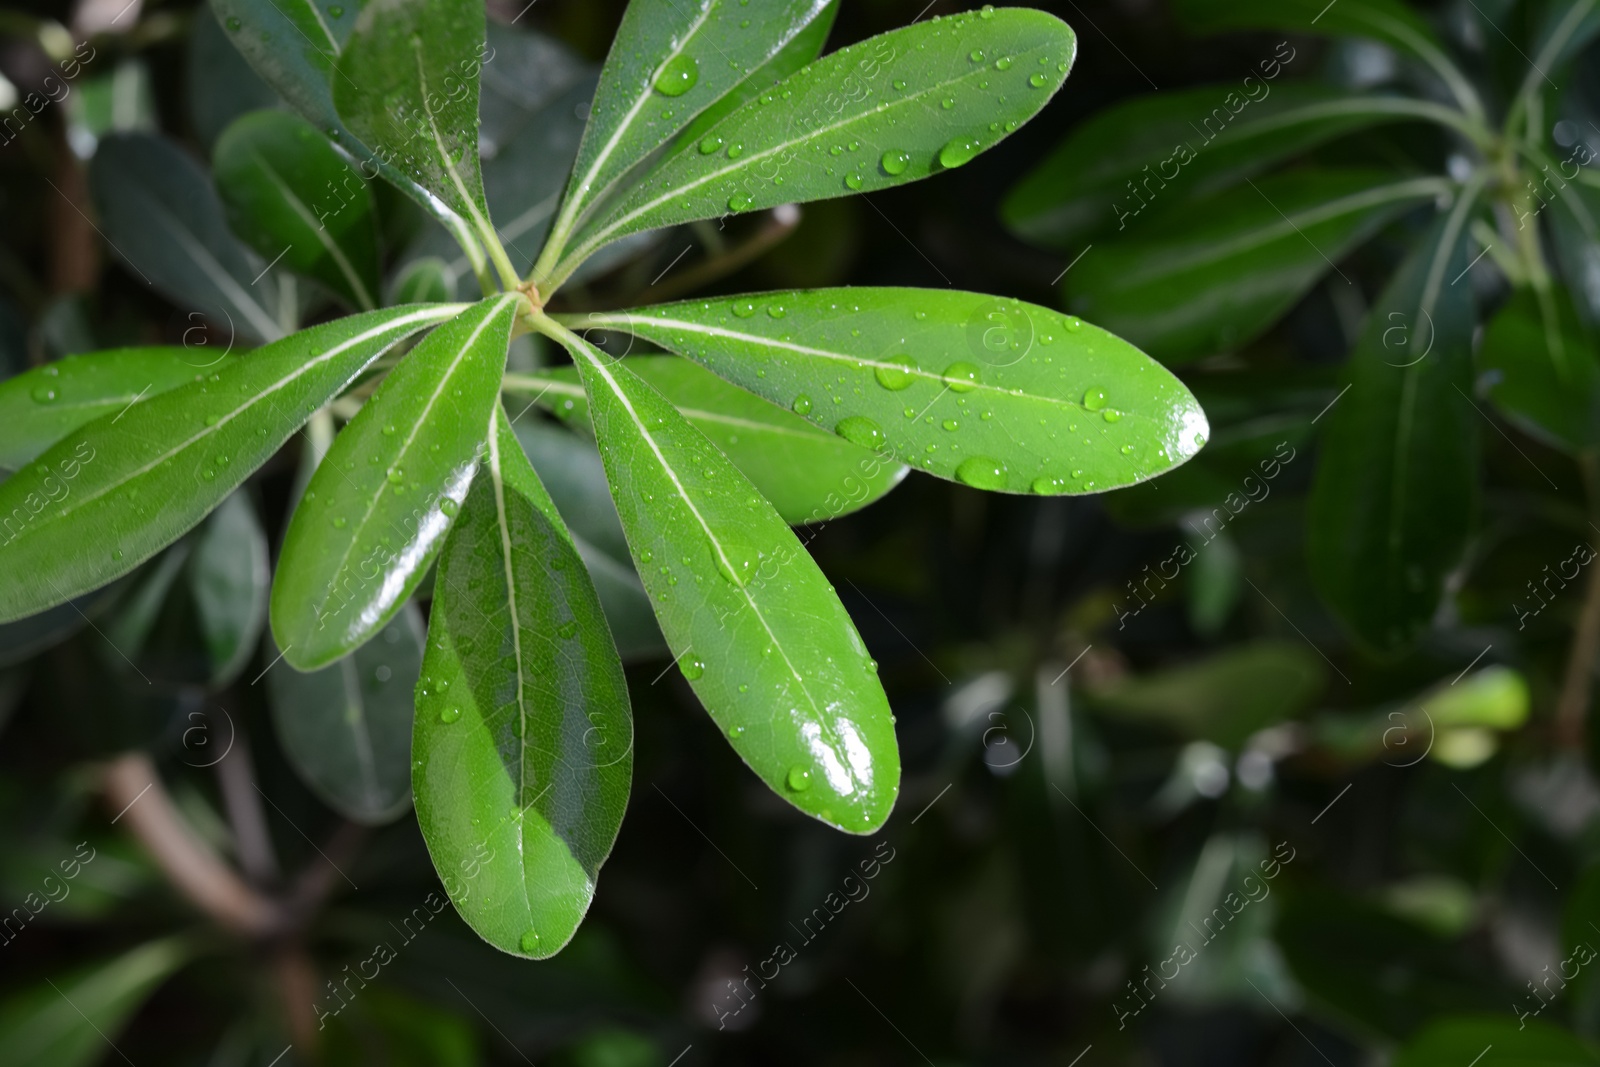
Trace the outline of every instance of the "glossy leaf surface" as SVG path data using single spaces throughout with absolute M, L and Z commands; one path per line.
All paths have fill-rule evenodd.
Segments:
M 1323 599 L 1361 642 L 1378 650 L 1396 650 L 1410 643 L 1433 619 L 1448 574 L 1460 558 L 1469 537 L 1477 503 L 1477 440 L 1483 414 L 1472 402 L 1471 347 L 1476 305 L 1465 272 L 1470 260 L 1466 231 L 1474 197 L 1463 193 L 1449 213 L 1438 219 L 1371 309 L 1366 329 L 1351 356 L 1344 376 L 1350 388 L 1323 419 L 1323 449 L 1308 509 L 1308 555 L 1312 577 Z
M 828 0 L 767 0 L 758 13 L 736 0 L 639 0 L 628 5 L 600 77 L 589 120 L 561 209 L 559 231 L 564 237 L 593 204 L 603 199 L 622 175 L 670 140 L 692 120 L 774 58 L 828 6 Z
M 178 940 L 151 941 L 112 959 L 102 961 L 18 993 L 0 1005 L 0 1048 L 5 1048 L 7 1063 L 19 1067 L 86 1067 L 106 1061 L 107 1046 L 151 994 L 194 954 Z
M 790 525 L 818 522 L 857 510 L 882 497 L 900 482 L 907 468 L 813 425 L 797 415 L 727 383 L 695 363 L 674 357 L 641 356 L 627 359 L 626 366 L 664 396 L 742 472 Z M 588 403 L 575 369 L 560 368 L 548 371 L 528 383 L 540 392 L 541 402 L 560 417 L 587 424 Z
M 1150 95 L 1101 111 L 1078 128 L 1008 194 L 1001 211 L 1010 230 L 1027 240 L 1076 252 L 1081 243 L 1103 232 L 1121 237 L 1128 227 L 1176 205 L 1223 191 L 1290 158 L 1335 138 L 1383 123 L 1412 120 L 1439 109 L 1403 97 L 1357 96 L 1336 88 L 1312 83 L 1271 82 L 1269 77 L 1253 75 L 1245 81 Z M 1262 63 L 1266 70 L 1284 71 L 1281 63 L 1276 58 Z
M 779 796 L 825 822 L 853 833 L 869 833 L 887 820 L 899 788 L 899 757 L 886 699 L 865 646 L 826 578 L 786 525 L 740 473 L 658 393 L 627 369 L 575 336 L 553 327 L 576 360 L 591 402 L 591 416 L 630 551 L 682 673 L 738 753 Z
M 483 188 L 477 144 L 480 73 L 486 49 L 484 8 L 479 4 L 428 0 L 367 0 L 336 63 L 332 87 L 334 106 L 349 128 L 384 164 L 393 167 L 471 224 L 477 234 L 493 239 Z
M 248 112 L 280 105 L 279 95 L 259 77 L 239 53 L 208 6 L 195 11 L 189 37 L 185 69 L 189 117 L 202 143 L 211 147 L 230 122 Z
M 505 294 L 476 304 L 428 336 L 389 375 L 339 436 L 312 478 L 288 528 L 272 592 L 272 629 L 288 661 L 302 671 L 325 666 L 368 641 L 406 601 L 424 576 L 468 490 L 504 368 L 507 342 L 520 294 Z
M 351 820 L 375 826 L 392 820 L 411 806 L 411 750 L 414 690 L 421 673 L 425 636 L 421 612 L 409 603 L 370 642 L 326 668 L 303 674 L 282 663 L 268 670 L 267 678 L 274 728 L 288 758 L 307 785 L 330 806 Z M 269 641 L 264 653 L 269 663 L 277 658 L 280 650 Z
M 1554 288 L 1545 293 L 1521 290 L 1495 315 L 1484 337 L 1478 360 L 1489 381 L 1488 395 L 1497 406 L 1528 433 L 1574 453 L 1600 443 L 1600 365 L 1594 340 L 1581 323 L 1566 291 Z
M 238 676 L 258 645 L 265 624 L 269 578 L 269 562 L 266 536 L 246 495 L 237 492 L 224 501 L 201 526 L 190 561 L 188 579 L 202 637 L 212 668 L 213 685 L 226 685 Z
M 213 152 L 213 174 L 234 230 L 266 259 L 322 282 L 357 311 L 377 307 L 379 250 L 372 192 L 356 167 L 334 149 L 321 133 L 286 111 L 257 111 L 241 117 L 225 130 Z
M 592 442 L 536 418 L 523 416 L 512 425 L 526 455 L 555 504 L 573 543 L 589 570 L 618 651 L 624 662 L 668 655 L 646 591 L 635 570 L 617 512 L 608 489 L 603 464 Z
M 0 622 L 31 614 L 97 587 L 129 571 L 196 525 L 373 359 L 404 337 L 459 312 L 459 307 L 410 307 L 363 314 L 302 331 L 220 368 L 207 378 L 140 402 L 120 416 L 106 416 L 70 434 L 0 486 Z M 77 546 L 69 555 L 59 551 L 62 544 Z
M 984 15 L 972 12 L 902 28 L 839 50 L 806 67 L 724 118 L 704 135 L 694 150 L 679 152 L 653 171 L 638 187 L 581 231 L 566 262 L 575 264 L 601 245 L 626 235 L 673 224 L 797 202 L 866 193 L 924 178 L 964 164 L 1001 140 L 1045 105 L 1064 81 L 1077 51 L 1073 31 L 1051 15 L 1025 9 L 998 9 Z
M 1434 177 L 1398 180 L 1390 173 L 1367 171 L 1303 171 L 1264 178 L 1196 204 L 1176 206 L 1153 215 L 1121 239 L 1092 249 L 1067 275 L 1064 285 L 1069 307 L 1172 365 L 1240 348 L 1271 326 L 1344 256 L 1400 212 L 1439 195 L 1445 184 Z
M 695 360 L 722 377 L 870 450 L 929 473 L 986 490 L 1064 494 L 1101 491 L 1145 480 L 1180 464 L 1199 450 L 1208 432 L 1205 416 L 1186 388 L 1164 368 L 1110 333 L 1035 305 L 961 292 L 886 288 L 855 288 L 766 294 L 727 300 L 689 302 L 590 316 L 583 323 L 623 330 Z
M 164 346 L 115 350 L 67 357 L 0 382 L 0 468 L 17 469 L 72 431 L 105 415 L 117 415 L 135 402 L 199 380 L 238 360 L 231 355 L 219 360 L 206 349 Z
M 285 333 L 277 317 L 277 284 L 251 258 L 226 225 L 222 207 L 207 175 L 183 150 L 158 136 L 143 134 L 118 134 L 102 140 L 90 168 L 90 184 L 108 242 L 137 278 L 147 281 L 179 306 L 199 311 L 227 336 L 256 341 L 275 341 Z
M 633 731 L 626 682 L 594 587 L 584 564 L 503 415 L 496 410 L 485 461 L 441 556 L 423 676 L 417 691 L 414 782 L 418 821 L 429 851 L 459 912 L 480 936 L 503 951 L 535 959 L 552 956 L 567 944 L 589 907 L 599 869 L 610 851 L 626 809 L 632 770 Z

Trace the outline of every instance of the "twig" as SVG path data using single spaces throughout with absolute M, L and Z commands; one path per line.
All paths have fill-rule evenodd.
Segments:
M 284 912 L 271 900 L 259 894 L 226 865 L 180 815 L 162 783 L 157 768 L 145 753 L 135 752 L 118 757 L 105 766 L 100 779 L 110 808 L 149 853 L 175 888 L 193 904 L 225 929 L 251 937 L 269 937 L 284 929 Z
M 232 746 L 217 763 L 216 772 L 220 789 L 234 837 L 239 864 L 247 878 L 257 886 L 270 886 L 279 882 L 280 872 L 263 809 L 253 784 L 254 775 L 247 735 L 240 729 L 235 731 Z
M 1556 710 L 1555 721 L 1556 740 L 1563 746 L 1581 750 L 1586 744 L 1587 716 L 1591 698 L 1596 657 L 1600 652 L 1600 565 L 1591 565 L 1582 608 L 1574 635 Z M 1582 457 L 1582 462 L 1591 508 L 1600 518 L 1600 457 L 1592 451 Z

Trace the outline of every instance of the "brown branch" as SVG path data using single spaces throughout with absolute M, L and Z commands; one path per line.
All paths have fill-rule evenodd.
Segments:
M 124 822 L 177 890 L 205 914 L 227 930 L 250 937 L 266 937 L 282 932 L 286 925 L 284 912 L 276 903 L 252 890 L 192 829 L 177 810 L 160 779 L 157 768 L 145 753 L 133 752 L 119 757 L 104 766 L 100 780 L 116 822 Z

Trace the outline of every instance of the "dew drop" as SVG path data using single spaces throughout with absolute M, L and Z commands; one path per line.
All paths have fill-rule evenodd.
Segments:
M 720 135 L 711 134 L 700 140 L 698 148 L 700 153 L 706 155 L 712 154 L 722 148 L 724 141 Z
M 948 169 L 959 167 L 973 159 L 979 152 L 981 147 L 978 141 L 969 137 L 952 139 L 941 148 L 938 158 L 941 165 Z
M 1105 392 L 1098 388 L 1090 388 L 1083 396 L 1083 405 L 1087 410 L 1096 411 L 1103 409 L 1107 400 Z
M 1106 409 L 1103 413 L 1103 418 L 1105 422 L 1112 423 L 1117 422 L 1121 420 L 1123 416 L 1121 412 L 1115 409 Z
M 701 660 L 695 657 L 690 653 L 685 653 L 678 661 L 681 672 L 687 680 L 693 681 L 703 677 L 705 665 Z
M 1082 320 L 1076 317 L 1069 317 L 1066 321 L 1066 327 L 1069 332 L 1078 332 L 1083 325 Z
M 387 475 L 387 479 L 390 484 L 397 485 L 403 484 L 404 476 L 403 468 L 395 467 L 390 470 Z
M 453 706 L 442 709 L 439 713 L 439 719 L 441 723 L 450 724 L 458 721 L 461 715 L 461 709 Z
M 875 368 L 875 378 L 883 388 L 893 391 L 901 391 L 914 383 L 917 366 L 911 355 L 895 355 Z
M 852 172 L 844 177 L 844 183 L 850 190 L 859 190 L 863 187 L 864 179 L 860 173 Z
M 980 369 L 975 365 L 964 361 L 953 363 L 944 369 L 943 378 L 946 384 L 952 392 L 961 393 L 970 392 L 976 388 L 980 378 Z
M 1005 468 L 997 461 L 991 458 L 982 456 L 971 456 L 962 462 L 955 471 L 956 477 L 963 483 L 978 489 L 991 490 L 1000 490 L 1006 486 Z
M 1054 495 L 1060 493 L 1065 486 L 1065 480 L 1048 475 L 1036 478 L 1032 483 L 1031 487 L 1034 493 L 1041 495 Z
M 1029 84 L 1035 88 L 1042 88 L 1047 82 L 1046 76 L 1041 73 L 1035 73 L 1029 77 Z
M 396 432 L 396 426 L 391 423 L 386 425 L 381 429 L 384 436 L 393 436 Z
M 735 212 L 741 212 L 750 208 L 753 203 L 753 198 L 747 194 L 740 193 L 730 197 L 728 204 L 728 210 Z
M 910 164 L 910 155 L 903 151 L 892 149 L 884 152 L 879 163 L 886 174 L 893 175 L 903 174 Z
M 744 146 L 737 142 L 729 146 L 727 153 L 728 158 L 735 159 L 743 155 L 744 151 Z
M 699 65 L 697 60 L 691 56 L 680 54 L 669 61 L 662 67 L 654 82 L 654 88 L 664 96 L 673 97 L 681 96 L 697 84 L 699 73 Z
M 532 954 L 538 950 L 540 942 L 540 936 L 535 930 L 529 929 L 522 934 L 519 943 L 521 950 L 525 953 Z
M 453 499 L 446 498 L 440 501 L 440 511 L 447 516 L 452 517 L 456 516 L 459 511 L 459 504 Z
M 956 102 L 954 97 L 946 97 L 941 103 L 942 109 L 949 110 L 953 108 Z
M 55 389 L 48 386 L 39 386 L 32 390 L 31 396 L 36 403 L 46 404 L 54 402 L 57 398 L 57 393 Z
M 242 29 L 242 21 L 236 17 L 230 17 L 226 19 L 226 26 L 230 31 L 237 32 Z
M 978 50 L 974 49 L 969 55 L 969 61 L 976 63 L 980 63 L 984 61 L 985 56 L 982 50 Z
M 789 769 L 786 778 L 786 783 L 789 789 L 796 792 L 803 792 L 809 789 L 811 784 L 811 775 L 809 770 L 798 765 Z
M 812 402 L 810 398 L 804 394 L 801 394 L 796 396 L 791 406 L 795 414 L 802 416 L 807 415 L 812 409 Z
M 781 304 L 774 304 L 768 306 L 766 310 L 768 315 L 774 319 L 781 319 L 787 316 L 787 309 Z
M 1013 60 L 1009 57 L 1002 57 L 996 61 L 994 65 L 996 70 L 1004 71 L 1011 68 Z
M 341 517 L 337 517 L 331 520 L 331 525 L 336 529 L 344 529 L 347 525 L 347 519 Z
M 735 302 L 732 306 L 733 313 L 736 317 L 743 318 L 748 318 L 754 315 L 756 309 L 756 305 L 754 301 L 746 299 Z
M 885 436 L 880 426 L 872 420 L 863 416 L 847 416 L 833 427 L 836 434 L 850 442 L 870 449 L 879 449 L 885 444 Z

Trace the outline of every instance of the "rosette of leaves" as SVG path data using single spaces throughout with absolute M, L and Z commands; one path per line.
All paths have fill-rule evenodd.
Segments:
M 1186 462 L 1206 441 L 1206 417 L 1178 379 L 1113 333 L 1043 308 L 971 293 L 870 288 L 771 293 L 584 313 L 560 310 L 574 273 L 653 230 L 900 185 L 964 165 L 1036 114 L 1064 83 L 1076 53 L 1072 30 L 1037 10 L 990 9 L 914 24 L 819 57 L 834 12 L 827 0 L 783 0 L 754 11 L 732 0 L 634 0 L 597 79 L 577 61 L 495 26 L 471 0 L 213 0 L 218 21 L 258 74 L 294 110 L 243 114 L 216 139 L 213 189 L 197 181 L 187 213 L 146 174 L 202 175 L 175 146 L 146 136 L 107 140 L 120 165 L 95 168 L 106 212 L 147 226 L 131 264 L 167 255 L 184 269 L 160 273 L 171 298 L 268 343 L 198 370 L 171 350 L 90 354 L 28 372 L 0 387 L 0 441 L 15 472 L 0 488 L 0 622 L 40 613 L 140 568 L 197 525 L 298 434 L 304 475 L 270 583 L 271 653 L 299 673 L 275 684 L 294 721 L 278 723 L 286 752 L 329 803 L 370 822 L 395 817 L 394 761 L 409 758 L 410 793 L 433 861 L 458 911 L 481 936 L 506 952 L 539 959 L 560 950 L 582 919 L 626 808 L 634 753 L 629 698 L 613 633 L 620 613 L 647 604 L 678 668 L 736 752 L 772 790 L 803 812 L 851 834 L 875 832 L 891 814 L 901 775 L 892 716 L 873 661 L 839 599 L 790 526 L 857 508 L 889 491 L 909 469 L 990 491 L 1062 496 L 1135 484 Z M 502 406 L 502 397 L 530 398 L 594 436 L 615 513 L 570 506 L 574 468 L 528 401 Z M 414 199 L 459 248 L 459 258 L 429 235 L 384 283 L 379 179 Z M 569 354 L 572 365 L 508 372 L 508 347 L 533 333 Z M 543 56 L 548 84 L 487 72 Z M 606 338 L 626 334 L 665 355 L 614 358 Z M 301 328 L 304 314 L 333 300 L 353 313 Z M 145 180 L 144 211 L 126 205 L 122 178 Z M 416 679 L 414 715 L 394 693 L 395 678 Z M 278 286 L 271 302 L 249 277 L 261 262 Z M 453 288 L 476 279 L 482 299 L 457 303 Z M 431 595 L 424 641 L 413 602 Z
M 1359 646 L 1388 655 L 1410 649 L 1434 621 L 1473 538 L 1482 493 L 1481 438 L 1499 441 L 1490 411 L 1544 443 L 1590 464 L 1600 443 L 1600 358 L 1592 331 L 1600 319 L 1595 278 L 1600 259 L 1600 136 L 1575 63 L 1600 30 L 1600 6 L 1590 0 L 1488 5 L 1446 25 L 1394 0 L 1174 0 L 1180 22 L 1199 34 L 1263 30 L 1260 56 L 1229 83 L 1145 96 L 1094 114 L 1010 192 L 1002 212 L 1014 233 L 1078 261 L 1061 281 L 1064 305 L 1113 329 L 1172 366 L 1249 351 L 1296 310 L 1295 336 L 1348 334 L 1325 347 L 1350 349 L 1338 381 L 1299 423 L 1315 419 L 1321 447 L 1307 514 L 1307 552 L 1314 586 Z M 1353 266 L 1386 263 L 1386 279 L 1369 304 Z M 1363 55 L 1377 79 L 1340 78 Z M 1470 38 L 1489 51 L 1489 59 L 1465 55 Z

